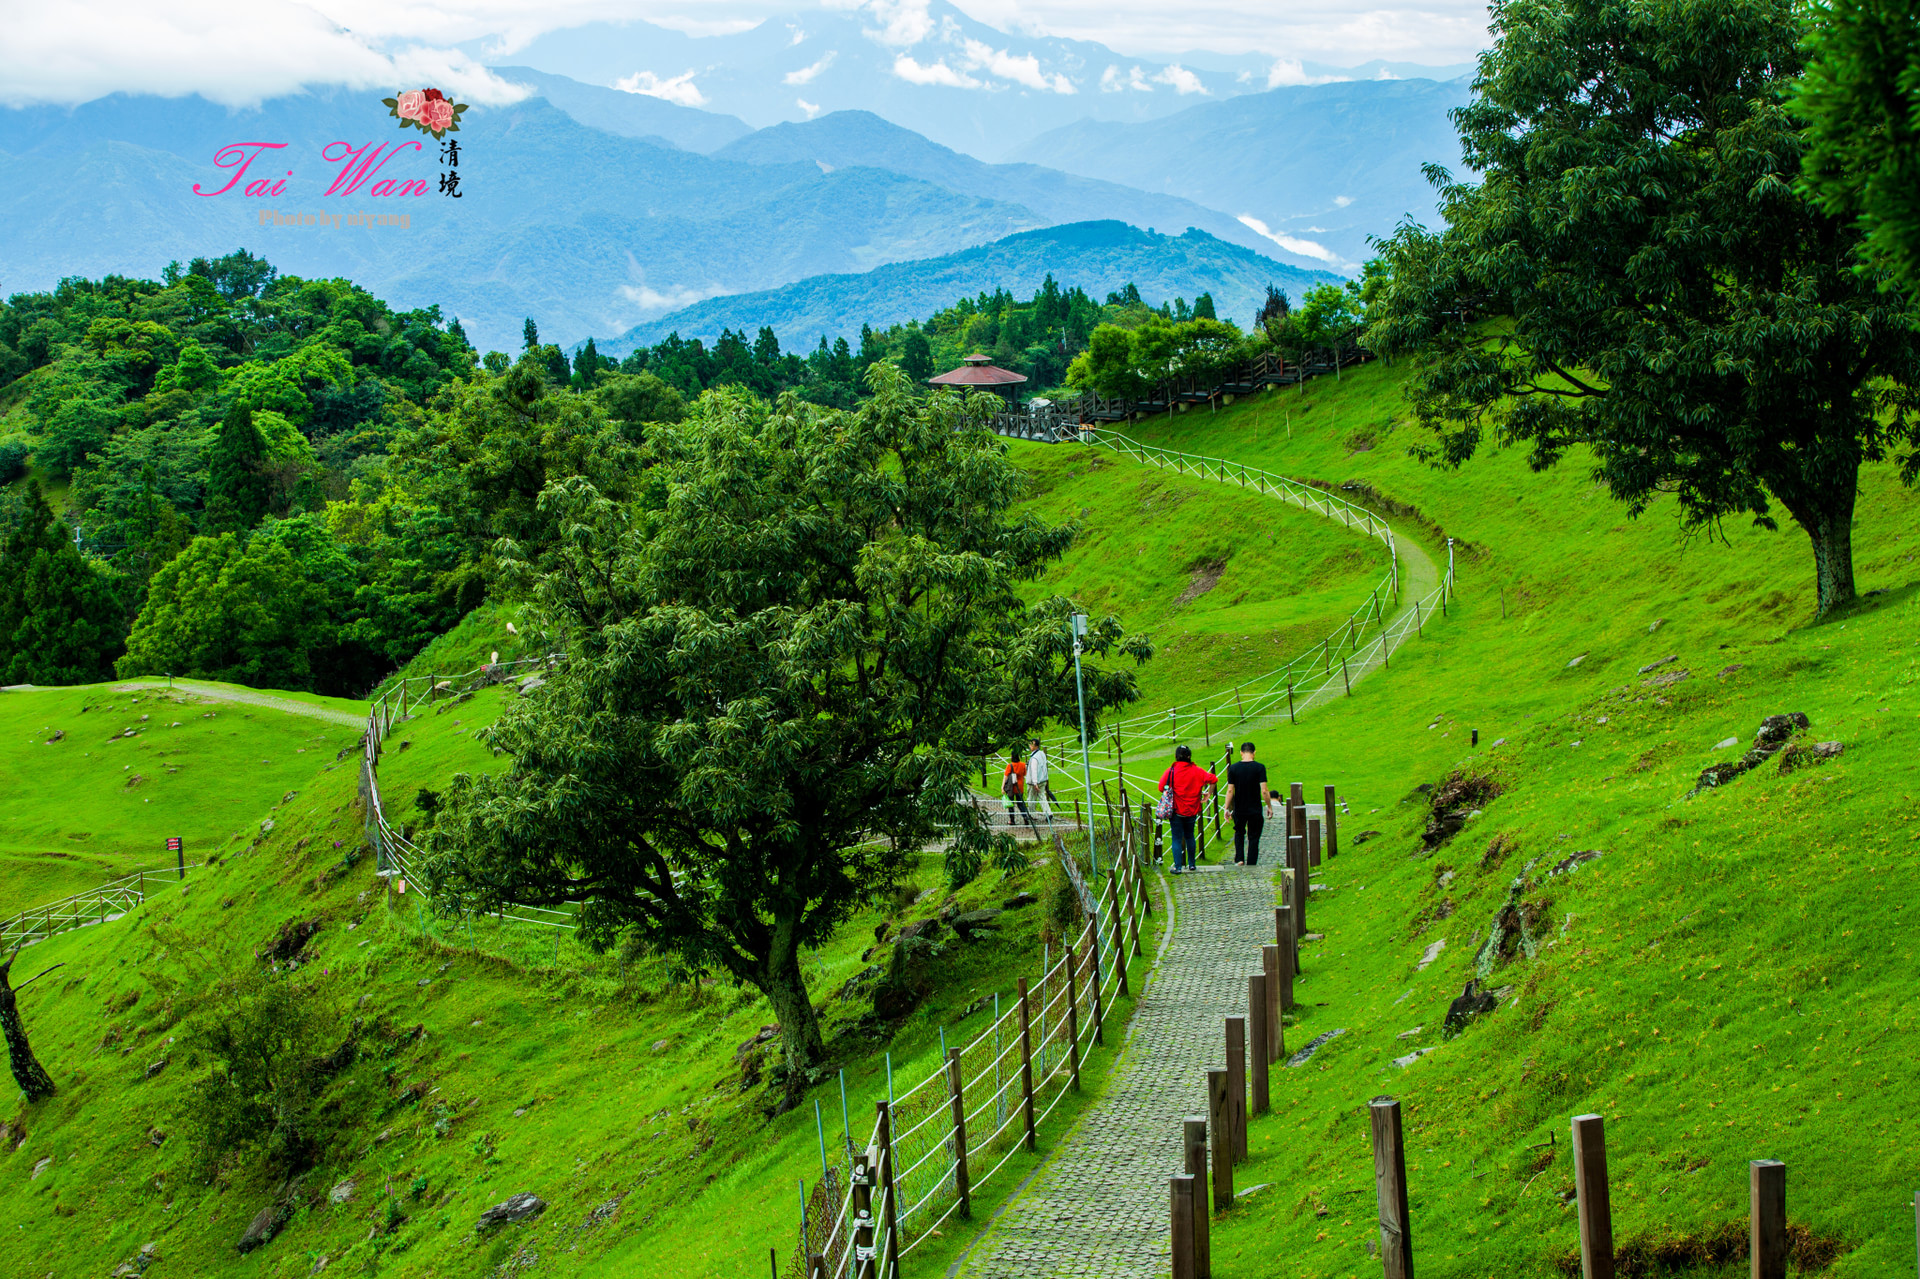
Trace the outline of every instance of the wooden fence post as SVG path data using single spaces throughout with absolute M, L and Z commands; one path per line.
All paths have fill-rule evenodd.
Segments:
M 1266 980 L 1265 988 L 1267 1012 L 1266 1018 L 1268 1030 L 1267 1056 L 1270 1062 L 1278 1062 L 1285 1056 L 1284 1035 L 1281 1014 L 1281 947 L 1277 943 L 1261 946 L 1263 974 Z
M 1384 1097 L 1373 1100 L 1369 1107 L 1384 1275 L 1385 1279 L 1411 1279 L 1413 1274 L 1407 1186 L 1399 1102 Z
M 1173 1279 L 1198 1279 L 1195 1263 L 1195 1224 L 1197 1215 L 1195 1201 L 1195 1180 L 1190 1174 L 1178 1174 L 1170 1178 L 1171 1271 Z
M 1231 1097 L 1231 1126 L 1230 1131 L 1232 1156 L 1235 1162 L 1244 1161 L 1247 1156 L 1246 1133 L 1247 1101 L 1246 1018 L 1238 1016 L 1225 1017 L 1225 1052 Z
M 1249 1030 L 1248 1067 L 1249 1073 L 1249 1115 L 1267 1114 L 1269 1108 L 1269 1078 L 1271 1034 L 1268 1022 L 1269 1006 L 1266 977 L 1263 973 L 1248 976 Z
M 1027 979 L 1021 978 L 1015 983 L 1019 1002 L 1019 1024 L 1022 1102 L 1025 1146 L 1030 1151 L 1035 1151 L 1037 1141 L 1035 1128 L 1032 1065 L 1032 1049 L 1030 1027 L 1030 1002 Z
M 1325 785 L 1324 790 L 1322 819 L 1326 856 L 1330 859 L 1338 855 L 1337 824 L 1337 799 L 1335 785 Z
M 1750 1279 L 1788 1279 L 1788 1250 L 1786 1232 L 1786 1165 L 1775 1160 L 1755 1160 L 1750 1162 Z
M 1599 1114 L 1574 1116 L 1572 1123 L 1572 1135 L 1576 1193 L 1578 1201 L 1579 1247 L 1583 1279 L 1612 1279 L 1615 1274 L 1603 1119 Z
M 1090 928 L 1088 991 L 1093 1030 L 1093 1044 L 1104 1046 L 1104 1014 L 1099 961 L 1099 939 L 1096 921 Z
M 1187 1117 L 1183 1123 L 1184 1171 L 1194 1179 L 1196 1207 L 1194 1237 L 1195 1271 L 1196 1279 L 1211 1279 L 1209 1216 L 1207 1191 L 1208 1181 L 1207 1158 L 1207 1121 L 1202 1117 Z
M 961 1218 L 970 1218 L 970 1184 L 968 1170 L 966 1132 L 966 1115 L 963 1094 L 962 1049 L 953 1046 L 947 1052 L 947 1068 L 953 1143 L 955 1187 Z
M 1211 1161 L 1213 1204 L 1216 1211 L 1223 1211 L 1233 1203 L 1233 1189 L 1231 1121 L 1231 1105 L 1227 1070 L 1211 1069 L 1206 1072 L 1208 1096 L 1208 1129 L 1212 1136 Z
M 1067 1044 L 1070 1084 L 1074 1091 L 1080 1091 L 1079 1051 L 1078 1046 L 1077 970 L 1078 962 L 1073 942 L 1066 942 L 1063 947 L 1067 990 L 1067 1002 L 1066 1013 L 1068 1036 Z
M 1308 847 L 1310 866 L 1317 866 L 1321 865 L 1321 819 L 1308 819 Z
M 1111 933 L 1109 941 L 1109 961 L 1113 966 L 1116 978 L 1116 994 L 1122 997 L 1129 995 L 1128 964 L 1131 957 L 1128 940 L 1122 889 L 1124 870 L 1116 858 L 1113 874 L 1109 878 L 1108 902 Z
M 1307 934 L 1307 902 L 1311 892 L 1310 871 L 1304 834 L 1289 836 L 1287 864 L 1294 870 L 1292 899 L 1296 944 L 1303 944 Z
M 1294 1008 L 1293 982 L 1297 961 L 1297 944 L 1294 939 L 1293 920 L 1291 906 L 1275 909 L 1277 946 L 1280 956 L 1280 1006 L 1283 1013 Z

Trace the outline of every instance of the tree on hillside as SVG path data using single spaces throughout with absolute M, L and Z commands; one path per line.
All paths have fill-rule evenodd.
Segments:
M 523 351 L 534 351 L 540 347 L 538 326 L 532 317 L 526 317 L 523 324 Z
M 1866 235 L 1862 248 L 1870 260 L 1890 271 L 1909 293 L 1920 291 L 1920 9 L 1913 0 L 1835 0 L 1817 9 L 1809 65 L 1795 106 L 1811 121 L 1812 144 L 1804 161 L 1805 172 L 1830 213 L 1857 218 Z
M 266 441 L 254 422 L 252 408 L 237 403 L 227 414 L 215 436 L 208 467 L 207 491 L 208 501 L 207 527 L 213 531 L 241 531 L 253 527 L 266 513 L 273 496 L 274 478 L 268 474 Z
M 17 986 L 11 984 L 11 969 L 22 948 L 23 942 L 0 965 L 0 1029 L 7 1043 L 11 1072 L 30 1105 L 54 1095 L 56 1088 L 50 1076 L 35 1056 L 18 1011 L 17 994 L 34 980 L 62 965 L 56 964 Z
M 1217 320 L 1214 301 L 1209 292 L 1203 292 L 1195 300 L 1193 306 L 1193 319 Z
M 1920 377 L 1920 346 L 1907 301 L 1854 269 L 1860 233 L 1795 187 L 1807 139 L 1788 109 L 1805 26 L 1791 0 L 1705 0 L 1687 7 L 1630 5 L 1622 0 L 1503 0 L 1492 8 L 1497 45 L 1483 56 L 1474 101 L 1454 114 L 1477 185 L 1441 179 L 1443 234 L 1406 226 L 1382 246 L 1392 279 L 1381 291 L 1369 343 L 1423 354 L 1408 391 L 1420 419 L 1440 433 L 1428 457 L 1453 466 L 1468 460 L 1486 435 L 1532 444 L 1532 465 L 1544 469 L 1580 443 L 1593 449 L 1595 475 L 1636 514 L 1670 491 L 1690 524 L 1708 526 L 1742 512 L 1773 528 L 1772 502 L 1784 507 L 1813 542 L 1819 615 L 1855 597 L 1850 534 L 1860 465 L 1916 437 L 1913 388 Z
M 108 677 L 125 632 L 124 614 L 104 567 L 89 562 L 76 548 L 46 501 L 37 481 L 31 481 L 19 502 L 11 526 L 0 531 L 0 682 L 60 685 L 93 682 Z
M 629 440 L 638 441 L 644 433 L 642 427 L 652 423 L 671 423 L 683 420 L 686 414 L 686 402 L 677 390 L 650 372 L 609 374 L 603 379 L 595 390 L 595 397 L 605 408 L 609 419 L 621 426 L 623 434 Z
M 900 367 L 910 380 L 917 384 L 923 384 L 934 375 L 934 368 L 930 343 L 924 333 L 917 326 L 909 328 L 903 340 Z
M 624 934 L 762 990 L 779 1018 L 794 1088 L 819 1066 L 824 1049 L 799 957 L 900 882 L 915 850 L 949 834 L 948 879 L 964 884 L 990 856 L 1007 866 L 1024 862 L 1011 840 L 990 835 L 963 796 L 980 759 L 1077 706 L 1066 599 L 1027 604 L 1017 590 L 1068 549 L 1073 533 L 1012 512 L 1025 486 L 999 441 L 985 430 L 986 398 L 919 397 L 900 371 L 880 363 L 868 375 L 874 396 L 853 413 L 820 409 L 787 395 L 770 409 L 738 391 L 709 392 L 689 423 L 652 432 L 651 501 L 622 507 L 580 479 L 550 488 L 545 499 L 571 529 L 563 552 L 532 586 L 545 626 L 566 638 L 567 659 L 541 690 L 503 716 L 489 742 L 514 760 L 507 773 L 454 777 L 430 837 L 435 890 L 467 908 L 580 902 L 584 936 L 603 947 Z M 1136 696 L 1132 675 L 1101 659 L 1151 654 L 1109 617 L 1091 628 L 1085 699 L 1092 718 Z
M 1326 348 L 1334 352 L 1336 380 L 1340 378 L 1339 353 L 1353 341 L 1363 322 L 1363 311 L 1358 283 L 1350 280 L 1343 285 L 1330 283 L 1316 286 L 1304 295 L 1300 307 L 1292 313 L 1291 319 L 1301 342 L 1308 348 Z
M 115 669 L 122 678 L 144 674 L 186 674 L 262 687 L 306 689 L 313 685 L 313 657 L 332 643 L 335 632 L 326 589 L 308 578 L 283 541 L 260 533 L 247 540 L 229 531 L 216 537 L 199 537 L 152 577 L 146 601 Z

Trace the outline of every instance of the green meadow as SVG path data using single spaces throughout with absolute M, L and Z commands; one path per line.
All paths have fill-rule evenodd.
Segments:
M 1913 983 L 1920 862 L 1920 500 L 1881 465 L 1864 471 L 1855 546 L 1862 602 L 1813 624 L 1812 558 L 1798 532 L 1738 526 L 1687 533 L 1667 498 L 1635 521 L 1593 484 L 1577 456 L 1541 475 L 1507 451 L 1446 473 L 1409 458 L 1397 370 L 1376 362 L 1341 378 L 1127 427 L 1138 438 L 1325 484 L 1383 511 L 1438 560 L 1454 538 L 1459 589 L 1447 612 L 1342 700 L 1260 735 L 1275 780 L 1340 786 L 1342 854 L 1319 871 L 1289 1048 L 1339 1029 L 1304 1065 L 1274 1070 L 1274 1114 L 1254 1120 L 1241 1200 L 1213 1228 L 1214 1273 L 1222 1278 L 1363 1276 L 1378 1267 L 1366 1101 L 1398 1097 L 1406 1124 L 1416 1263 L 1422 1276 L 1560 1276 L 1576 1238 L 1566 1123 L 1589 1110 L 1608 1117 L 1616 1239 L 1632 1274 L 1733 1275 L 1750 1158 L 1783 1158 L 1801 1259 L 1835 1277 L 1906 1273 L 1920 1163 L 1904 1102 L 1920 1075 Z M 344 1274 L 746 1276 L 791 1263 L 800 1186 L 843 1141 L 838 1076 L 812 1087 L 799 1110 L 771 1117 L 747 1047 L 772 1016 L 756 994 L 525 930 L 433 920 L 370 873 L 349 729 L 251 706 L 190 704 L 103 687 L 0 695 L 8 893 L 22 905 L 153 857 L 167 833 L 217 853 L 217 864 L 126 917 L 33 947 L 16 971 L 66 964 L 20 998 L 56 1097 L 3 1112 L 1 1233 L 61 1274 L 108 1273 L 154 1241 L 156 1274 Z M 1065 593 L 1154 637 L 1158 655 L 1139 672 L 1145 706 L 1198 696 L 1276 666 L 1348 614 L 1385 570 L 1379 544 L 1273 500 L 1071 446 L 1014 445 L 1041 515 L 1082 521 L 1082 539 L 1032 592 Z M 181 1123 L 197 1069 L 181 1045 L 210 1008 L 196 994 L 298 921 L 317 923 L 299 970 L 344 1014 L 363 1018 L 380 1085 L 318 1167 L 291 1190 L 235 1167 L 195 1180 Z M 984 876 L 950 904 L 995 905 L 1026 888 L 1043 900 L 1005 913 L 998 937 L 949 947 L 933 993 L 890 1034 L 846 985 L 868 968 L 876 929 L 949 905 L 932 852 L 905 893 L 853 921 L 808 963 L 859 1140 L 892 1076 L 917 1081 L 1047 949 L 1048 869 Z M 422 821 L 417 798 L 455 773 L 501 766 L 477 735 L 518 693 L 500 686 L 424 707 L 389 739 L 381 780 L 395 821 Z M 1768 714 L 1807 715 L 1806 741 L 1843 743 L 1838 759 L 1784 774 L 1777 758 L 1717 789 L 1689 796 L 1702 768 L 1737 757 Z M 1462 768 L 1488 774 L 1500 792 L 1430 848 L 1426 785 Z M 501 614 L 453 632 L 415 673 L 462 671 L 507 646 Z M 943 1274 L 974 1232 L 954 1222 L 906 1259 L 903 1275 Z M 289 1194 L 298 1205 L 282 1235 L 243 1258 L 233 1246 L 260 1207 Z M 481 1235 L 478 1212 L 524 1189 L 549 1201 L 540 1219 Z M 1449 1032 L 1445 1013 L 1470 978 L 1500 992 L 1497 1006 Z M 1093 1096 L 1131 1005 L 1123 1000 L 1086 1078 Z M 1157 778 L 1168 756 L 1128 752 L 1134 785 Z M 1044 1152 L 1077 1110 L 1064 1105 L 1041 1136 Z M 1016 1156 L 1005 1189 L 1034 1166 Z

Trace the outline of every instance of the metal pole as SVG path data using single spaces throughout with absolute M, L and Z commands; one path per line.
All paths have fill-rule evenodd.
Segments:
M 842 1106 L 844 1141 L 847 1148 L 848 1156 L 851 1160 L 853 1152 L 853 1144 L 851 1138 L 850 1123 L 847 1106 L 844 1076 L 844 1068 L 838 1072 L 840 1097 Z
M 1087 733 L 1083 679 L 1080 660 L 1087 619 L 1085 614 L 1073 614 L 1069 625 L 1072 633 L 1077 695 L 1079 702 L 1079 726 L 1088 813 L 1093 811 L 1093 793 Z M 1093 874 L 1098 877 L 1097 840 L 1093 827 L 1090 823 L 1087 829 L 1090 866 Z
M 815 1103 L 817 1136 L 818 1140 L 823 1182 L 828 1174 L 828 1165 L 824 1140 L 824 1130 L 821 1112 L 817 1097 Z

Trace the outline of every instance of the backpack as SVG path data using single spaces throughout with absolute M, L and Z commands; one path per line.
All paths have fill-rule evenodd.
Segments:
M 1013 772 L 1007 772 L 1003 777 L 1002 792 L 1003 796 L 1009 799 L 1020 798 L 1019 779 Z
M 1162 793 L 1155 811 L 1155 815 L 1158 820 L 1165 821 L 1176 815 L 1175 804 L 1175 792 L 1172 782 L 1173 770 L 1170 769 L 1166 778 L 1167 787 Z

